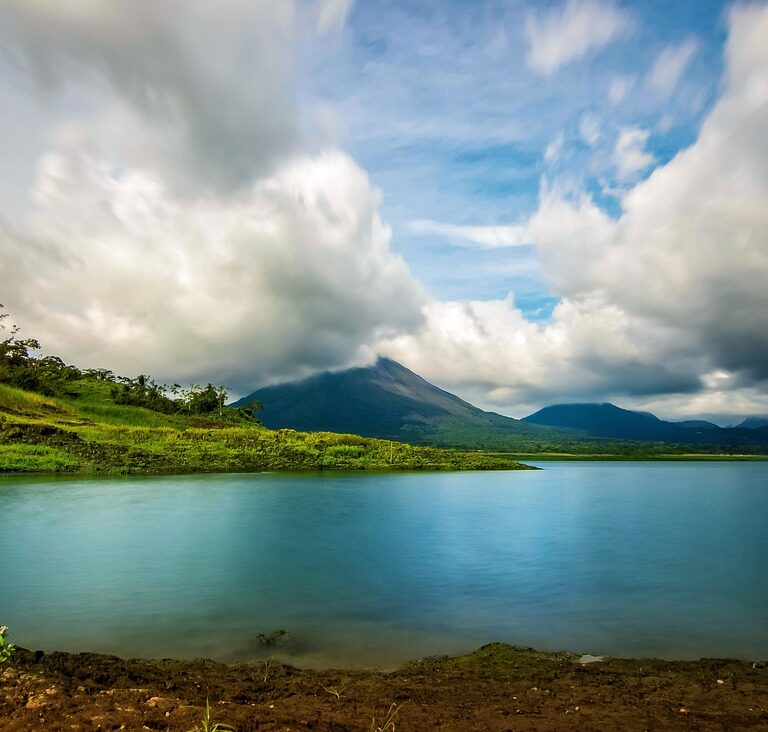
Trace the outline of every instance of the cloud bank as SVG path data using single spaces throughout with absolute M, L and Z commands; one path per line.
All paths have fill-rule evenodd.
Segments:
M 432 302 L 425 310 L 426 323 L 421 332 L 389 340 L 382 348 L 447 386 L 466 389 L 480 402 L 520 413 L 544 401 L 614 397 L 628 404 L 651 396 L 670 413 L 684 414 L 692 403 L 713 413 L 727 413 L 730 405 L 751 401 L 753 412 L 768 408 L 768 206 L 768 47 L 768 6 L 736 6 L 730 14 L 725 91 L 703 124 L 697 141 L 629 190 L 621 201 L 623 212 L 617 220 L 610 217 L 585 192 L 576 195 L 555 185 L 543 186 L 538 211 L 520 226 L 537 248 L 543 272 L 561 301 L 548 324 L 527 322 L 511 298 L 489 302 Z M 647 132 L 630 130 L 622 132 L 616 149 L 618 170 L 629 176 L 653 162 L 642 152 Z
M 178 199 L 146 172 L 133 170 L 114 177 L 102 162 L 77 151 L 50 154 L 43 161 L 34 194 L 39 208 L 34 234 L 23 238 L 6 230 L 0 239 L 0 268 L 6 304 L 22 315 L 25 326 L 42 340 L 48 350 L 89 365 L 103 364 L 130 373 L 149 372 L 161 378 L 186 381 L 214 378 L 242 391 L 253 383 L 334 366 L 365 355 L 364 346 L 383 334 L 412 327 L 418 322 L 421 293 L 402 260 L 389 251 L 390 233 L 377 216 L 377 197 L 365 173 L 347 156 L 335 150 L 285 161 L 274 175 L 259 180 L 249 191 L 226 203 L 213 198 Z
M 53 109 L 47 152 L 41 156 L 31 197 L 34 211 L 23 227 L 5 223 L 0 231 L 0 268 L 4 304 L 27 332 L 41 339 L 46 349 L 79 364 L 108 367 L 123 373 L 149 372 L 162 380 L 217 380 L 242 391 L 260 383 L 371 358 L 371 343 L 386 334 L 409 329 L 420 321 L 423 295 L 401 258 L 390 251 L 390 232 L 378 215 L 379 195 L 364 172 L 349 156 L 332 147 L 315 153 L 300 137 L 298 114 L 289 97 L 293 37 L 306 26 L 324 35 L 342 21 L 351 3 L 335 0 L 310 6 L 265 2 L 186 3 L 141 1 L 107 5 L 79 0 L 54 3 L 10 1 L 2 11 L 9 33 L 2 41 Z
M 341 368 L 383 353 L 484 406 L 520 416 L 548 401 L 613 398 L 623 404 L 660 408 L 665 416 L 768 411 L 768 144 L 768 5 L 738 5 L 730 13 L 722 94 L 705 118 L 694 143 L 661 165 L 652 143 L 656 132 L 647 119 L 616 124 L 581 109 L 571 133 L 555 132 L 536 154 L 548 165 L 534 213 L 511 225 L 487 225 L 471 211 L 457 224 L 445 224 L 430 212 L 409 228 L 421 243 L 440 237 L 492 266 L 511 246 L 510 263 L 536 264 L 557 302 L 548 318 L 530 321 L 513 293 L 505 298 L 440 299 L 424 291 L 392 246 L 392 235 L 380 216 L 380 195 L 361 166 L 336 146 L 310 138 L 296 91 L 297 45 L 314 61 L 343 41 L 351 3 L 345 0 L 305 3 L 228 0 L 221 4 L 140 1 L 105 6 L 92 0 L 9 0 L 0 8 L 2 55 L 17 96 L 35 96 L 47 116 L 28 215 L 0 222 L 1 299 L 25 331 L 71 362 L 172 381 L 224 381 L 238 391 L 327 368 Z M 544 76 L 606 46 L 632 29 L 634 20 L 617 5 L 596 0 L 571 0 L 552 10 L 527 12 L 528 55 L 518 61 Z M 652 89 L 656 99 L 677 89 L 696 48 L 686 42 L 662 52 L 648 76 L 603 76 L 605 100 L 627 108 L 635 89 Z M 580 180 L 556 174 L 567 162 L 572 139 L 616 173 L 619 215 L 605 213 L 605 198 L 581 189 Z M 491 162 L 506 149 L 500 145 L 482 154 Z M 458 66 L 447 79 L 469 84 Z M 478 64 L 474 47 L 462 62 Z
M 131 133 L 143 138 L 133 142 L 123 139 L 119 151 L 115 145 L 103 151 L 113 157 L 128 157 L 131 147 L 141 147 L 154 165 L 163 164 L 177 184 L 198 187 L 230 187 L 246 183 L 298 144 L 298 125 L 290 94 L 297 9 L 292 2 L 224 0 L 216 3 L 189 3 L 184 0 L 133 0 L 129 3 L 104 3 L 91 0 L 63 0 L 54 4 L 37 0 L 8 0 L 0 11 L 5 32 L 4 45 L 20 67 L 48 96 L 53 92 L 76 97 L 79 107 L 101 107 L 101 117 L 109 106 L 126 108 L 138 121 Z

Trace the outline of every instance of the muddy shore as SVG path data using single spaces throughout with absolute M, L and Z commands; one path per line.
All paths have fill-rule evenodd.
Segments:
M 189 730 L 201 722 L 206 699 L 210 700 L 213 720 L 230 724 L 239 731 L 274 730 L 366 731 L 384 726 L 389 710 L 395 712 L 393 730 L 683 730 L 768 730 L 768 665 L 726 660 L 679 661 L 612 659 L 583 664 L 575 655 L 545 653 L 492 643 L 467 656 L 423 658 L 391 672 L 298 669 L 277 663 L 226 665 L 207 660 L 126 660 L 104 655 L 18 651 L 11 664 L 0 668 L 0 729 L 4 732 L 42 730 Z

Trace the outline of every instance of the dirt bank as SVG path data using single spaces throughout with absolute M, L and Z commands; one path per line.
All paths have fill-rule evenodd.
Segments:
M 210 701 L 214 720 L 228 723 L 241 732 L 252 730 L 281 730 L 366 731 L 383 726 L 390 706 L 397 705 L 396 732 L 431 730 L 768 730 L 768 669 L 765 664 L 722 660 L 687 662 L 614 659 L 585 664 L 569 654 L 549 654 L 494 643 L 466 656 L 426 658 L 389 673 L 302 670 L 278 664 L 223 665 L 211 661 L 127 660 L 97 654 L 39 653 L 19 650 L 10 666 L 0 668 L 0 731 L 44 730 L 189 730 L 200 722 L 207 697 Z

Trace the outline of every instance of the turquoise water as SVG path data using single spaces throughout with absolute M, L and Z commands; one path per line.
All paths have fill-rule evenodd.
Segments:
M 10 625 L 12 640 L 29 648 L 102 651 L 125 656 L 208 656 L 223 660 L 254 660 L 276 655 L 302 665 L 388 665 L 423 655 L 467 651 L 492 640 L 585 653 L 680 658 L 724 656 L 768 658 L 768 463 L 546 463 L 541 471 L 500 473 L 233 475 L 80 480 L 17 478 L 0 479 L 0 623 Z M 290 639 L 274 648 L 260 645 L 258 635 L 286 629 Z

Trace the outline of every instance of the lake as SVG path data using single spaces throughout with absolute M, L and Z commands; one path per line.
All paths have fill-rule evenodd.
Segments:
M 257 660 L 273 655 L 300 665 L 386 666 L 428 654 L 464 652 L 494 640 L 545 649 L 628 656 L 767 658 L 768 646 L 768 462 L 550 462 L 541 471 L 449 473 L 208 475 L 110 479 L 0 478 L 0 623 L 11 626 L 10 639 L 31 649 L 90 650 L 134 657 L 211 657 L 222 660 Z M 279 629 L 289 636 L 266 646 L 264 637 Z

